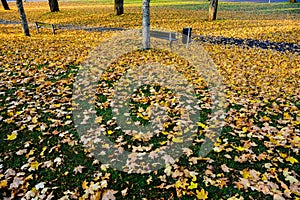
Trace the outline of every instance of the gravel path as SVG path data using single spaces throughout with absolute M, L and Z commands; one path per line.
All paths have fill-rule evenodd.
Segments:
M 4 20 L 0 19 L 0 24 L 20 24 L 21 22 L 16 21 L 12 21 Z
M 248 47 L 254 48 L 253 47 L 264 49 L 272 49 L 277 51 L 282 52 L 288 51 L 294 53 L 300 53 L 300 45 L 291 43 L 280 42 L 262 41 L 259 40 L 249 39 L 232 38 L 217 36 L 219 37 L 213 36 L 206 36 L 201 35 L 197 36 L 192 37 L 197 41 L 207 43 L 215 44 L 234 45 Z M 71 30 L 76 30 L 95 31 L 99 32 L 106 31 L 116 31 L 127 30 L 125 29 L 121 28 L 117 28 L 95 27 L 76 26 L 72 25 L 61 25 L 57 24 L 56 26 L 60 28 L 60 29 Z M 0 24 L 20 24 L 20 22 L 16 21 L 12 21 L 2 20 L 0 18 Z
M 92 31 L 96 32 L 109 31 L 118 31 L 125 30 L 127 29 L 121 28 L 116 28 L 100 27 L 92 27 L 80 26 L 68 25 L 64 25 L 56 24 L 56 25 L 59 29 L 72 30 L 79 30 Z
M 72 30 L 79 30 L 92 31 L 96 31 L 100 32 L 105 31 L 119 31 L 124 30 L 126 29 L 120 28 L 116 28 L 98 27 L 91 27 L 81 26 L 69 25 L 53 24 L 56 25 L 59 29 Z M 12 21 L 4 20 L 0 19 L 0 24 L 21 24 L 21 22 L 17 21 Z M 34 23 L 29 23 L 29 25 L 34 26 Z

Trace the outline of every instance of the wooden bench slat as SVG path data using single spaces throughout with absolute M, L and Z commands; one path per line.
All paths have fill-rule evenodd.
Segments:
M 168 32 L 154 31 L 150 31 L 150 37 L 154 37 L 156 38 L 168 40 L 170 43 L 170 47 L 172 47 L 172 42 L 177 40 L 176 35 L 176 33 L 172 32 Z
M 165 38 L 169 40 L 169 39 L 176 40 L 178 39 L 176 39 L 176 35 L 175 33 L 161 32 L 154 31 L 150 31 L 150 37 L 153 36 L 151 37 Z

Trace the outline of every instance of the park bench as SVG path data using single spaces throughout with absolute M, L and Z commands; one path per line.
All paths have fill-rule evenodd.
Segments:
M 52 33 L 55 34 L 55 30 L 59 30 L 58 29 L 56 25 L 42 22 L 35 22 L 36 29 L 38 33 L 40 33 L 39 29 L 42 28 L 47 28 L 52 29 Z
M 156 31 L 150 31 L 150 37 L 156 37 L 154 38 L 164 39 L 169 41 L 170 49 L 172 46 L 172 42 L 178 40 L 176 37 L 176 33 L 172 32 L 168 32 Z

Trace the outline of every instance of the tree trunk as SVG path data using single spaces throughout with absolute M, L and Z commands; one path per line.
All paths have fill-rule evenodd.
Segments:
M 115 0 L 115 6 L 114 4 L 115 8 L 115 11 L 116 15 L 122 15 L 124 12 L 124 7 L 123 6 L 124 0 Z
M 296 3 L 298 1 L 294 0 L 289 0 L 290 3 Z
M 217 14 L 218 0 L 210 0 L 209 13 L 209 21 L 211 21 L 216 20 Z
M 1 0 L 3 8 L 5 9 L 3 10 L 10 10 L 9 6 L 6 0 Z
M 150 0 L 143 0 L 143 8 L 142 6 L 143 12 L 142 33 L 142 37 L 143 37 L 142 41 L 142 45 L 144 50 L 150 49 Z
M 23 30 L 25 36 L 30 36 L 28 25 L 24 9 L 23 5 L 22 0 L 16 0 L 16 2 L 20 16 Z
M 49 0 L 50 11 L 53 12 L 58 12 L 59 11 L 59 7 L 58 2 L 57 0 Z

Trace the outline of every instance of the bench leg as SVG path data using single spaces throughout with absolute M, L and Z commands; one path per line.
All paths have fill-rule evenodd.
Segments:
M 172 42 L 171 31 L 169 34 L 169 41 L 170 43 L 169 44 L 171 50 L 172 47 Z
M 38 34 L 39 32 L 40 34 L 39 29 L 38 23 L 35 23 L 36 29 Z
M 53 24 L 51 25 L 52 27 L 52 31 L 55 36 L 55 29 Z

